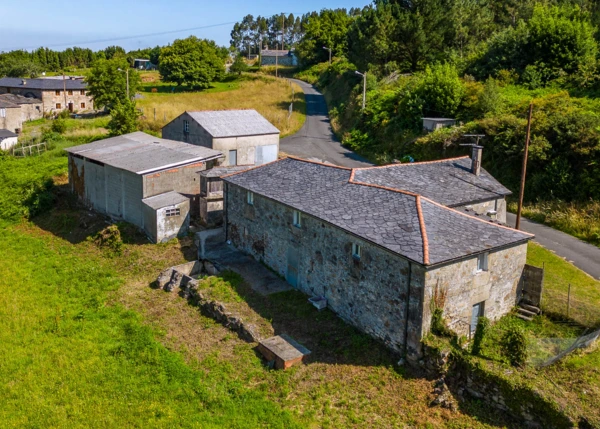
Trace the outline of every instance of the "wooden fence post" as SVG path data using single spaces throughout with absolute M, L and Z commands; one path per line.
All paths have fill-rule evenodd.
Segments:
M 570 303 L 571 289 L 571 285 L 569 282 L 568 289 L 568 293 L 567 310 L 567 317 L 571 316 L 570 315 Z

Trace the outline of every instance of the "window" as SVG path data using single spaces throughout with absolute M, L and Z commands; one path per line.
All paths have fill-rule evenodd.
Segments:
M 293 213 L 293 225 L 299 228 L 301 228 L 302 224 L 302 216 L 300 211 L 296 210 L 294 210 Z
M 68 93 L 68 95 L 73 95 L 73 91 L 71 90 L 69 90 Z
M 11 88 L 7 88 L 7 93 L 11 94 L 9 93 L 11 93 Z
M 80 105 L 81 108 L 84 109 L 85 109 L 86 106 L 84 102 L 83 101 Z
M 55 93 L 56 96 L 60 96 L 61 92 L 60 90 L 56 90 Z
M 166 217 L 169 217 L 180 216 L 180 208 L 173 208 L 171 209 L 167 209 L 166 212 Z
M 486 271 L 488 270 L 488 253 L 485 253 L 477 256 L 477 272 Z
M 85 90 L 80 90 L 80 95 L 85 95 Z
M 230 150 L 229 153 L 229 164 L 230 166 L 234 166 L 237 165 L 237 150 Z
M 61 103 L 56 103 L 56 109 L 61 109 L 62 107 Z
M 189 133 L 189 121 L 185 120 L 183 122 L 183 129 L 185 133 Z
M 352 246 L 352 257 L 357 260 L 360 260 L 362 251 L 361 246 L 355 243 L 353 243 Z
M 247 204 L 252 205 L 254 204 L 254 193 L 250 191 L 247 191 Z
M 0 108 L 0 117 L 4 117 L 2 118 L 6 117 L 6 109 L 2 108 L 1 110 Z

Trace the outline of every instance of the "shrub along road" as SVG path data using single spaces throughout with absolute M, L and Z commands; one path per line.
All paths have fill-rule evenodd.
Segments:
M 297 133 L 281 140 L 280 150 L 286 154 L 348 167 L 364 167 L 372 165 L 369 161 L 361 157 L 343 146 L 335 137 L 332 131 L 327 111 L 327 107 L 323 95 L 312 85 L 296 79 L 291 79 L 303 89 L 307 106 L 305 124 Z M 536 235 L 535 241 L 570 261 L 576 266 L 595 278 L 600 280 L 600 248 L 594 246 L 584 242 L 572 236 L 549 227 L 524 219 L 522 223 L 522 230 Z M 507 223 L 513 227 L 515 223 L 515 215 L 507 213 Z
M 290 79 L 301 87 L 305 94 L 306 110 L 306 120 L 302 128 L 295 134 L 280 140 L 280 150 L 286 154 L 317 161 L 326 162 L 348 167 L 367 167 L 373 164 L 343 146 L 336 138 L 332 131 L 328 115 L 327 106 L 323 95 L 312 85 L 296 79 Z

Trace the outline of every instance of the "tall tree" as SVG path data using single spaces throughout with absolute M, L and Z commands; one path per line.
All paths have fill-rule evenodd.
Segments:
M 129 63 L 125 57 L 118 57 L 110 60 L 100 59 L 95 62 L 86 80 L 88 85 L 89 91 L 93 98 L 96 106 L 103 106 L 111 110 L 115 104 L 128 101 L 127 92 L 127 72 L 129 76 L 129 99 L 132 99 L 140 87 L 141 81 L 139 74 L 135 69 L 131 69 Z
M 159 57 L 159 69 L 162 79 L 166 81 L 195 88 L 208 88 L 211 82 L 220 79 L 224 72 L 224 64 L 227 51 L 220 48 L 212 41 L 204 39 L 199 39 L 193 35 L 187 38 L 176 40 L 173 44 L 163 48 Z

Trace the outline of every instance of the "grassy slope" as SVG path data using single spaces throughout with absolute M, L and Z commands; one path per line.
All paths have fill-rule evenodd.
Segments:
M 144 84 L 143 98 L 137 101 L 138 106 L 144 109 L 145 118 L 141 122 L 143 128 L 158 131 L 166 124 L 186 110 L 255 109 L 280 130 L 282 137 L 293 133 L 300 129 L 304 122 L 306 111 L 303 92 L 299 86 L 294 84 L 295 96 L 294 109 L 291 117 L 288 122 L 288 109 L 292 96 L 290 84 L 286 81 L 264 76 L 242 75 L 241 78 L 230 78 L 223 82 L 214 83 L 212 88 L 204 91 L 194 92 L 170 92 L 172 85 L 152 82 Z M 155 87 L 159 91 L 155 93 L 149 91 Z M 156 121 L 154 117 L 154 109 L 156 109 Z

